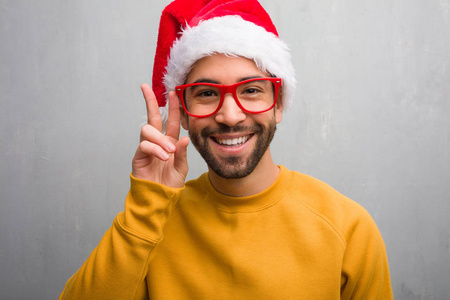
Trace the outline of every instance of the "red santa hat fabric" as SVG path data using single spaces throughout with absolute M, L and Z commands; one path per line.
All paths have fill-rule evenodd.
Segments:
M 279 37 L 276 29 L 268 14 L 257 0 L 175 0 L 166 7 L 161 16 L 153 73 L 153 89 L 156 95 L 160 107 L 166 107 L 161 110 L 164 118 L 167 111 L 166 105 L 168 92 L 175 89 L 175 86 L 183 84 L 194 63 L 203 57 L 217 53 L 245 57 L 254 61 L 261 70 L 283 79 L 283 90 L 282 99 L 283 107 L 286 108 L 292 103 L 296 84 L 295 73 L 291 60 L 288 47 Z

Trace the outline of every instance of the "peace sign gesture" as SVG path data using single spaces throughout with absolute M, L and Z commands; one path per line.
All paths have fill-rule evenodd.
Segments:
M 188 170 L 187 157 L 187 147 L 189 143 L 189 137 L 183 137 L 179 140 L 180 128 L 180 110 L 177 96 L 173 91 L 169 93 L 169 113 L 166 134 L 162 133 L 163 124 L 156 98 L 152 90 L 148 84 L 142 84 L 141 89 L 146 102 L 147 116 L 148 124 L 142 126 L 139 146 L 132 161 L 132 175 L 137 178 L 151 181 L 172 187 L 183 187 Z

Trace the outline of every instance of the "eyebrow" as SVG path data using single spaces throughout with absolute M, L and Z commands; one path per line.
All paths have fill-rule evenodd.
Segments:
M 210 79 L 206 78 L 203 78 L 199 79 L 192 83 L 206 83 L 217 84 L 221 84 L 221 83 L 215 80 Z M 259 75 L 254 75 L 256 76 L 252 76 L 244 77 L 239 79 L 238 82 L 240 82 L 251 79 L 260 78 L 265 78 Z
M 214 80 L 204 78 L 200 78 L 202 79 L 199 79 L 192 83 L 204 83 L 219 84 L 219 82 Z

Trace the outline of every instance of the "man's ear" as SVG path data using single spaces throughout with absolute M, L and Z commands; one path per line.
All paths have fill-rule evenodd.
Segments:
M 181 124 L 183 128 L 183 129 L 188 130 L 188 117 L 186 113 L 182 107 L 180 107 L 180 118 Z

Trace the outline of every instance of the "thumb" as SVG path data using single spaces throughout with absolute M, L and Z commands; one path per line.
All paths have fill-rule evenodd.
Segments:
M 182 175 L 186 176 L 188 172 L 187 151 L 187 148 L 189 144 L 189 137 L 185 136 L 184 135 L 176 144 L 176 151 L 174 155 L 174 167 L 178 172 L 184 174 Z

